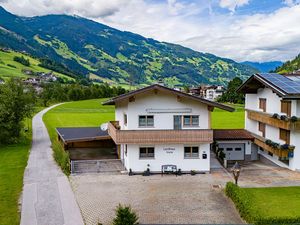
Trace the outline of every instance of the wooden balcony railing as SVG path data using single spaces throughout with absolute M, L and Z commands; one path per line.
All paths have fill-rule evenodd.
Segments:
M 208 129 L 188 130 L 120 130 L 117 120 L 109 123 L 108 128 L 108 132 L 116 144 L 180 144 L 184 143 L 188 144 L 209 143 L 213 143 L 213 131 Z
M 275 148 L 274 148 L 270 146 L 265 143 L 265 139 L 261 137 L 254 135 L 255 136 L 254 143 L 265 150 L 274 154 L 275 155 L 276 155 L 280 157 L 288 157 L 288 152 L 287 150 L 283 150 Z
M 250 110 L 246 109 L 248 118 L 249 119 L 264 123 L 271 126 L 284 129 L 286 130 L 299 131 L 300 131 L 300 121 L 294 122 L 281 120 L 276 118 L 272 118 L 272 114 L 261 112 Z

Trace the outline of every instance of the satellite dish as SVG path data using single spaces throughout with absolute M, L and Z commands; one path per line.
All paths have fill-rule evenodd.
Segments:
M 104 123 L 102 124 L 101 124 L 100 128 L 102 131 L 106 131 L 108 128 L 108 123 Z

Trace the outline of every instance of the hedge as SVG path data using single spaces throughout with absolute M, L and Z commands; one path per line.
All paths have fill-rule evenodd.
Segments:
M 233 183 L 229 181 L 226 185 L 225 190 L 226 195 L 230 198 L 231 198 L 240 214 L 240 215 L 246 222 L 251 223 L 257 225 L 296 225 L 296 224 L 300 225 L 300 217 L 292 217 L 294 218 L 288 217 L 272 217 L 262 218 L 262 217 L 251 200 L 251 196 L 245 191 L 245 189 L 239 187 Z

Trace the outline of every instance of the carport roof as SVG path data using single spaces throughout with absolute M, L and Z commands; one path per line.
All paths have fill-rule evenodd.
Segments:
M 67 128 L 56 128 L 56 130 L 58 134 L 63 141 L 64 143 L 69 142 L 87 141 L 98 140 L 111 139 L 107 131 L 104 131 L 99 128 L 101 127 L 71 127 Z
M 246 130 L 242 129 L 215 129 L 213 132 L 213 137 L 215 141 L 226 140 L 230 141 L 231 140 L 254 140 L 254 138 L 251 134 L 251 133 Z

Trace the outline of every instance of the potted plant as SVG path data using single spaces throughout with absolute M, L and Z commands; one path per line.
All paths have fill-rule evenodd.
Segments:
M 298 118 L 296 116 L 292 116 L 290 119 L 291 122 L 294 123 L 298 121 Z
M 282 115 L 281 114 L 280 119 L 284 121 L 288 121 L 288 117 L 286 115 Z
M 289 149 L 289 145 L 288 144 L 284 144 L 279 147 L 283 150 L 288 150 Z
M 178 169 L 177 174 L 179 176 L 183 175 L 182 174 L 182 173 L 181 169 Z
M 272 141 L 269 139 L 268 138 L 265 142 L 265 144 L 269 145 L 270 147 L 272 145 Z
M 192 176 L 196 175 L 196 171 L 195 170 L 191 170 L 191 174 Z
M 280 119 L 280 115 L 276 113 L 275 112 L 272 116 L 272 118 L 276 119 Z
M 293 151 L 295 148 L 295 146 L 293 145 L 289 145 L 288 148 L 288 150 Z

